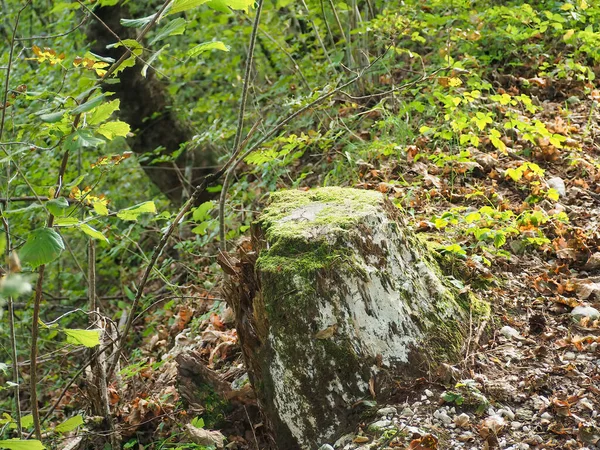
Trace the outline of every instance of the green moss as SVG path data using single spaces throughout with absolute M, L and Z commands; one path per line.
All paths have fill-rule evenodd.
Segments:
M 309 191 L 288 190 L 271 194 L 271 203 L 261 216 L 261 224 L 269 239 L 308 237 L 306 233 L 312 229 L 317 229 L 327 226 L 328 230 L 341 230 L 348 229 L 358 222 L 359 217 L 370 212 L 375 212 L 377 207 L 382 201 L 382 196 L 378 192 L 354 189 L 333 187 L 329 188 L 320 188 Z M 313 209 L 311 218 L 293 217 L 293 212 L 310 205 Z

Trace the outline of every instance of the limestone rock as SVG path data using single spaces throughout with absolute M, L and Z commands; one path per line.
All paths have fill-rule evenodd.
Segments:
M 460 295 L 455 287 L 445 281 L 436 263 L 420 240 L 402 223 L 401 212 L 380 193 L 346 188 L 322 188 L 309 191 L 282 191 L 272 195 L 270 204 L 253 228 L 252 243 L 241 246 L 238 256 L 221 262 L 233 276 L 226 295 L 236 314 L 236 323 L 249 373 L 260 404 L 275 435 L 279 449 L 316 449 L 324 442 L 332 442 L 354 426 L 360 415 L 360 406 L 375 395 L 382 395 L 390 379 L 418 377 L 439 363 L 458 358 L 470 312 L 486 314 L 488 306 L 472 297 Z

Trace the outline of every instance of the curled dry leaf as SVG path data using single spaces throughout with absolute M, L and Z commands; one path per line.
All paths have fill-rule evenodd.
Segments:
M 482 437 L 486 438 L 491 435 L 496 436 L 500 434 L 504 429 L 506 425 L 505 419 L 498 415 L 492 415 L 483 420 L 479 427 L 479 432 Z
M 438 438 L 431 434 L 426 434 L 418 439 L 414 439 L 409 445 L 408 450 L 438 450 Z

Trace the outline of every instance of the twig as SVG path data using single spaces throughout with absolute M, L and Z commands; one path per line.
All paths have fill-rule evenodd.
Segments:
M 39 331 L 39 323 L 40 309 L 42 298 L 42 291 L 45 269 L 45 263 L 38 268 L 38 277 L 36 285 L 33 310 L 32 325 L 32 336 L 30 366 L 30 385 L 31 407 L 36 438 L 41 440 L 41 429 L 36 389 L 37 381 L 37 343 Z M 63 178 L 66 171 L 70 151 L 66 150 L 63 154 L 55 188 L 54 198 L 59 198 L 63 185 Z M 139 43 L 156 22 L 172 0 L 166 0 L 159 11 L 141 32 L 137 39 Z M 131 52 L 127 50 L 118 61 L 114 63 L 100 79 L 96 84 L 99 84 L 115 72 L 129 56 Z M 73 121 L 72 128 L 76 130 L 82 116 L 82 113 L 76 115 Z M 52 228 L 54 223 L 54 215 L 49 213 L 46 228 Z M 94 91 L 90 91 L 82 103 L 88 100 Z
M 0 203 L 3 204 L 7 204 L 10 202 L 34 202 L 41 201 L 39 200 L 45 201 L 49 200 L 49 198 L 44 196 L 38 196 L 40 197 L 32 196 L 22 196 L 20 197 L 12 197 L 0 198 Z
M 224 172 L 224 168 L 217 172 L 206 176 L 195 190 L 166 230 L 161 239 L 154 248 L 151 257 L 140 282 L 137 289 L 136 295 L 131 305 L 126 324 L 113 359 L 113 355 L 109 358 L 110 364 L 107 371 L 107 378 L 110 379 L 116 366 L 116 362 L 118 357 L 125 345 L 126 338 L 131 328 L 134 318 L 135 311 L 138 307 L 150 274 L 154 267 L 167 242 L 185 215 L 195 203 L 200 196 L 213 181 L 221 177 Z
M 16 38 L 16 41 L 40 40 L 51 39 L 67 36 L 78 29 L 86 23 L 89 17 L 89 16 L 85 15 L 81 22 L 77 25 L 69 30 L 65 32 L 52 35 L 45 35 L 47 36 L 42 35 L 19 38 Z
M 17 347 L 16 340 L 15 324 L 14 305 L 13 297 L 9 296 L 7 300 L 8 306 L 9 323 L 10 341 L 14 389 L 15 411 L 15 418 L 17 431 L 17 435 L 21 437 L 22 430 L 21 423 L 20 394 L 20 385 Z M 6 255 L 9 259 L 12 251 L 12 244 L 10 236 L 10 229 L 9 224 L 5 217 L 1 217 L 6 236 Z
M 9 88 L 10 76 L 13 62 L 14 52 L 14 46 L 16 39 L 16 35 L 21 14 L 29 5 L 32 0 L 28 0 L 22 7 L 18 12 L 16 18 L 12 36 L 11 38 L 9 52 L 9 57 L 6 70 L 6 74 L 2 105 L 0 105 L 2 108 L 2 112 L 0 120 L 0 143 L 2 139 L 5 123 Z
M 244 118 L 251 72 L 252 68 L 255 46 L 263 3 L 263 0 L 259 0 L 253 25 L 250 40 L 250 42 L 246 64 L 243 88 L 238 115 L 237 125 L 232 154 L 236 154 L 239 150 L 243 129 Z M 219 219 L 220 248 L 224 250 L 226 245 L 225 240 L 224 219 L 220 214 Z M 225 196 L 221 193 L 219 207 L 224 202 Z
M 338 93 L 355 82 L 363 76 L 365 72 L 380 60 L 387 52 L 387 50 L 376 58 L 369 65 L 364 68 L 354 77 L 350 80 L 334 89 L 324 94 L 285 118 L 271 128 L 271 130 L 267 133 L 256 143 L 239 157 L 235 161 L 227 172 L 222 187 L 219 208 L 219 223 L 224 225 L 224 212 L 225 200 L 231 179 L 238 165 L 249 155 L 257 149 L 286 125 L 300 115 Z M 221 239 L 221 248 L 225 250 L 225 241 L 223 236 Z M 224 227 L 221 225 L 223 233 L 222 234 L 224 237 Z

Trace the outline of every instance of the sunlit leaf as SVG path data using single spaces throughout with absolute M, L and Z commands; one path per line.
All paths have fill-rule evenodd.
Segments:
M 7 440 L 0 440 L 0 448 L 3 448 L 11 450 L 41 450 L 46 449 L 41 442 L 37 440 L 28 440 L 12 439 Z
M 91 348 L 100 345 L 100 337 L 102 330 L 98 329 L 94 330 L 72 329 L 63 329 L 67 337 L 66 341 L 71 344 L 82 345 L 86 347 Z
M 207 0 L 175 0 L 172 5 L 168 11 L 167 15 L 188 11 L 201 5 L 207 3 Z
M 79 227 L 83 232 L 94 239 L 103 240 L 108 243 L 108 240 L 105 235 L 101 232 L 86 224 L 81 224 Z
M 80 222 L 78 218 L 74 217 L 66 217 L 62 218 L 56 218 L 54 224 L 55 226 L 60 227 L 70 227 L 77 226 Z
M 54 431 L 58 433 L 66 433 L 71 431 L 84 424 L 83 416 L 79 415 L 74 415 L 76 416 L 71 417 L 55 427 Z
M 247 13 L 249 12 L 249 8 L 254 5 L 254 0 L 211 0 L 206 4 L 213 9 L 223 12 L 229 12 L 229 8 L 236 10 L 242 10 Z
M 93 207 L 96 212 L 97 213 L 102 216 L 105 216 L 109 214 L 108 208 L 103 203 L 99 202 L 94 202 L 93 205 Z
M 33 427 L 34 422 L 33 421 L 33 415 L 31 414 L 27 414 L 29 415 L 22 416 L 21 419 L 21 426 L 24 428 L 28 428 Z
M 119 211 L 117 215 L 120 219 L 130 221 L 136 221 L 138 218 L 138 216 L 144 213 L 149 213 L 156 214 L 156 207 L 154 202 L 150 201 L 141 204 L 135 207 Z
M 130 126 L 126 123 L 122 121 L 112 121 L 100 125 L 96 131 L 103 136 L 110 140 L 114 139 L 116 137 L 126 137 L 130 131 Z
M 115 111 L 119 110 L 120 104 L 120 100 L 117 99 L 112 101 L 101 104 L 88 115 L 86 120 L 88 125 L 96 125 L 101 123 L 108 119 Z
M 193 220 L 196 222 L 202 222 L 210 217 L 210 212 L 215 205 L 215 201 L 209 201 L 203 203 L 199 206 L 193 211 Z
M 221 41 L 214 41 L 202 43 L 190 49 L 187 53 L 187 56 L 194 57 L 206 51 L 213 50 L 219 50 L 228 52 L 231 49 Z

